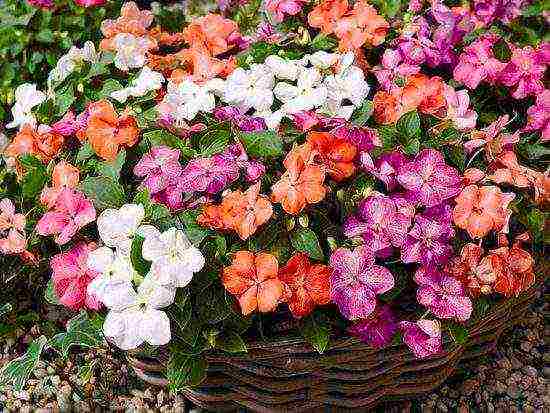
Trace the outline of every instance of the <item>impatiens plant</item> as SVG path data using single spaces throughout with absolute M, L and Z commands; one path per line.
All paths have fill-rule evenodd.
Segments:
M 160 5 L 146 11 L 133 2 L 109 2 L 101 9 L 98 2 L 75 2 L 87 10 L 57 0 L 32 3 L 29 19 L 39 17 L 41 40 L 66 38 L 47 21 L 65 5 L 83 25 L 91 17 L 95 23 L 80 36 L 69 36 L 58 57 L 39 49 L 28 55 L 37 66 L 47 58 L 48 72 L 8 77 L 0 64 L 0 90 L 11 84 L 5 114 L 0 111 L 0 255 L 1 279 L 31 280 L 29 292 L 45 291 L 46 301 L 82 312 L 67 325 L 72 335 L 77 325 L 95 332 L 94 346 L 105 340 L 123 350 L 169 355 L 168 373 L 173 389 L 200 382 L 205 374 L 207 351 L 243 352 L 250 341 L 279 339 L 280 335 L 303 336 L 316 350 L 325 351 L 332 338 L 352 335 L 371 347 L 406 345 L 417 358 L 445 353 L 465 340 L 472 321 L 483 318 L 488 306 L 520 295 L 537 283 L 543 247 L 548 241 L 543 232 L 550 200 L 550 177 L 542 159 L 549 154 L 549 93 L 544 78 L 549 62 L 549 45 L 538 30 L 543 18 L 527 15 L 523 3 L 476 1 L 453 7 L 440 2 L 402 2 L 327 0 L 222 1 L 199 16 L 182 15 Z M 181 378 L 191 359 L 197 370 Z M 66 354 L 58 339 L 47 344 Z M 0 38 L 6 14 L 0 6 Z M 0 40 L 0 57 L 6 54 Z

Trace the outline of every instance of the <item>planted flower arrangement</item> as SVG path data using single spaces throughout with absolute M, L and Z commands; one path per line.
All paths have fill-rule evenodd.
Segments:
M 116 17 L 102 21 L 96 42 L 77 43 L 59 58 L 44 82 L 17 85 L 3 144 L 0 215 L 2 269 L 27 276 L 42 292 L 40 298 L 74 313 L 64 332 L 34 340 L 25 355 L 2 368 L 0 384 L 12 381 L 22 385 L 45 348 L 67 354 L 72 346 L 95 347 L 106 343 L 125 352 L 141 378 L 182 391 L 200 406 L 222 408 L 234 403 L 256 409 L 305 409 L 329 405 L 364 408 L 389 397 L 403 398 L 434 387 L 447 377 L 465 351 L 475 345 L 488 352 L 504 326 L 518 318 L 545 274 L 542 264 L 550 180 L 543 158 L 548 155 L 550 95 L 544 77 L 550 58 L 549 44 L 543 37 L 543 3 L 493 1 L 464 4 L 330 0 L 220 1 L 216 10 L 194 17 L 148 11 L 131 2 L 124 3 Z M 407 392 L 401 374 L 431 367 L 442 368 L 447 375 L 419 374 Z M 53 7 L 48 2 L 32 2 L 36 7 Z

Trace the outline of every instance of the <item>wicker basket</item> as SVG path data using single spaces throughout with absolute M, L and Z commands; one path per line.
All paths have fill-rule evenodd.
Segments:
M 317 410 L 324 408 L 340 411 L 359 408 L 364 411 L 383 402 L 414 399 L 434 390 L 453 374 L 455 368 L 460 361 L 479 357 L 495 350 L 499 337 L 505 329 L 521 321 L 522 316 L 528 309 L 540 287 L 540 281 L 519 297 L 504 301 L 493 307 L 483 319 L 472 323 L 469 327 L 469 339 L 465 345 L 458 345 L 448 339 L 444 344 L 446 354 L 422 360 L 416 359 L 404 345 L 395 345 L 379 350 L 368 347 L 354 338 L 345 337 L 331 340 L 331 348 L 320 356 L 305 342 L 297 340 L 250 344 L 248 353 L 241 355 L 232 355 L 216 352 L 206 354 L 209 364 L 207 379 L 198 387 L 183 389 L 183 395 L 196 405 L 213 411 L 230 411 L 245 407 L 255 411 L 272 412 L 283 412 Z M 167 382 L 163 375 L 166 359 L 162 357 L 154 360 L 128 355 L 128 361 L 140 378 L 151 384 L 165 386 Z

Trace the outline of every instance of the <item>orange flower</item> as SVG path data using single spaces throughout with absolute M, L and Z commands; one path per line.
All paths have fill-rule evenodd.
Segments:
M 79 169 L 73 166 L 64 160 L 62 160 L 55 165 L 52 174 L 52 187 L 44 187 L 41 193 L 40 202 L 50 208 L 54 207 L 57 197 L 64 187 L 72 188 L 77 188 L 79 181 Z
M 274 311 L 283 296 L 284 288 L 282 283 L 278 277 L 278 264 L 277 260 L 272 254 L 262 253 L 255 254 L 248 251 L 239 251 L 235 253 L 231 266 L 223 268 L 222 281 L 224 286 L 229 292 L 237 297 L 242 311 L 243 315 L 248 315 L 257 309 L 261 312 L 269 312 Z
M 355 171 L 355 166 L 353 162 L 357 153 L 356 147 L 346 140 L 342 138 L 338 138 L 330 133 L 326 132 L 310 132 L 307 137 L 307 141 L 320 155 L 323 165 L 326 167 L 329 174 L 335 181 L 339 182 L 353 175 Z
M 330 296 L 330 278 L 332 271 L 328 265 L 316 264 L 312 265 L 308 257 L 305 253 L 296 253 L 279 272 L 279 277 L 285 286 L 288 305 L 291 312 L 295 318 L 300 318 L 311 313 L 315 306 L 327 304 L 331 301 Z
M 506 183 L 517 187 L 524 188 L 529 187 L 534 180 L 537 172 L 522 166 L 518 163 L 517 158 L 514 152 L 508 151 L 501 154 L 498 158 L 498 163 L 501 168 L 497 168 L 493 174 L 488 178 L 499 184 Z
M 493 285 L 496 280 L 496 276 L 493 271 L 490 260 L 488 256 L 482 258 L 483 250 L 480 246 L 472 243 L 468 243 L 461 249 L 461 255 L 450 260 L 445 270 L 452 276 L 460 280 L 466 289 L 474 298 L 482 294 L 490 294 L 493 290 Z
M 324 168 L 313 163 L 314 154 L 311 144 L 307 143 L 299 146 L 295 146 L 287 155 L 283 164 L 287 170 L 283 175 L 279 181 L 272 186 L 272 194 L 271 198 L 273 202 L 280 203 L 285 211 L 290 214 L 295 215 L 305 208 L 306 205 L 319 202 L 325 197 L 326 189 L 324 185 L 325 173 Z
M 375 8 L 367 3 L 363 0 L 359 0 L 354 6 L 353 10 L 346 16 L 337 21 L 334 30 L 336 36 L 340 39 L 339 48 L 342 51 L 358 49 L 366 43 L 368 43 L 373 46 L 378 46 L 383 42 L 387 33 L 389 26 L 388 22 L 381 16 L 377 12 Z
M 130 147 L 137 143 L 139 134 L 139 130 L 133 117 L 125 115 L 118 117 L 112 104 L 104 99 L 90 104 L 88 109 L 89 113 L 88 124 L 84 132 L 84 135 L 90 143 L 96 153 L 105 160 L 112 161 L 116 159 L 120 146 L 126 146 Z
M 239 190 L 227 193 L 223 198 L 221 205 L 218 206 L 212 205 L 207 206 L 197 220 L 200 225 L 206 226 L 214 229 L 225 230 L 235 230 L 242 240 L 248 239 L 251 235 L 255 233 L 258 227 L 268 221 L 271 217 L 273 212 L 271 203 L 267 197 L 259 194 L 260 188 L 260 182 L 252 186 L 244 193 Z
M 493 186 L 485 186 L 469 185 L 463 189 L 456 199 L 456 205 L 453 211 L 453 222 L 460 228 L 465 229 L 472 238 L 481 238 L 488 234 L 491 230 L 502 231 L 506 232 L 508 222 L 511 212 L 508 208 L 509 203 L 515 198 L 515 193 L 502 193 L 499 187 Z
M 323 33 L 328 34 L 333 33 L 337 23 L 348 10 L 348 0 L 325 0 L 311 11 L 308 16 L 308 22 L 311 27 L 320 28 Z
M 400 99 L 400 95 L 395 93 L 389 93 L 385 91 L 378 91 L 373 98 L 374 117 L 377 122 L 384 125 L 393 124 L 397 121 L 402 114 L 401 111 L 402 109 Z
M 227 40 L 230 35 L 238 32 L 238 27 L 236 23 L 217 14 L 209 14 L 191 22 L 185 29 L 183 33 L 184 39 L 189 45 L 191 49 L 195 49 L 207 51 L 212 57 L 227 52 L 230 47 Z
M 102 22 L 101 30 L 106 39 L 102 40 L 100 47 L 103 50 L 111 50 L 111 41 L 118 33 L 128 33 L 138 37 L 147 34 L 147 30 L 153 20 L 154 16 L 152 12 L 147 10 L 140 10 L 134 2 L 125 2 L 121 9 L 121 15 L 115 20 L 106 20 Z
M 29 124 L 25 124 L 20 130 L 11 143 L 7 147 L 4 153 L 9 157 L 16 157 L 25 154 L 34 155 L 45 163 L 47 163 L 57 155 L 63 146 L 64 140 L 63 136 L 49 131 L 41 132 L 41 127 L 37 130 L 33 129 Z

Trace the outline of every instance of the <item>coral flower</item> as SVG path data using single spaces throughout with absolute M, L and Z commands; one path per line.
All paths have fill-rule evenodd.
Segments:
M 318 165 L 313 164 L 314 153 L 309 142 L 302 145 L 294 147 L 288 154 L 283 163 L 287 170 L 280 180 L 272 186 L 272 201 L 276 203 L 281 203 L 284 210 L 290 214 L 295 215 L 304 209 L 307 204 L 317 203 L 325 197 L 326 189 L 324 185 L 325 173 L 324 168 Z
M 273 14 L 275 22 L 279 23 L 283 21 L 285 15 L 295 15 L 299 13 L 303 8 L 304 4 L 308 3 L 308 0 L 266 0 L 265 7 L 267 11 Z
M 68 188 L 64 188 L 60 193 L 56 199 L 53 211 L 46 212 L 37 224 L 36 229 L 39 235 L 56 235 L 55 240 L 59 245 L 66 244 L 77 232 L 82 227 L 95 220 L 96 216 L 96 212 L 92 202 L 85 197 L 81 192 Z
M 211 205 L 207 206 L 201 215 L 198 217 L 197 222 L 202 225 L 217 229 L 228 230 L 235 230 L 241 239 L 245 240 L 255 233 L 257 228 L 269 220 L 273 213 L 271 202 L 265 195 L 260 195 L 260 181 L 252 186 L 244 193 L 239 190 L 235 191 L 231 191 L 224 196 L 220 206 Z
M 353 175 L 355 171 L 355 166 L 353 162 L 357 154 L 357 150 L 355 146 L 343 138 L 339 138 L 328 132 L 310 132 L 307 137 L 307 142 L 310 143 L 314 150 L 318 152 L 323 164 L 329 174 L 337 183 Z
M 439 353 L 442 349 L 441 326 L 438 320 L 421 319 L 415 323 L 404 321 L 399 323 L 399 327 L 403 332 L 403 340 L 416 357 L 421 358 L 425 358 L 431 355 Z
M 74 310 L 79 310 L 83 308 L 87 308 L 97 310 L 100 308 L 100 303 L 96 297 L 87 292 L 88 284 L 100 274 L 87 266 L 88 253 L 95 248 L 95 244 L 88 244 L 80 242 L 67 251 L 53 256 L 50 261 L 50 265 L 52 269 L 52 279 L 56 295 L 59 299 L 60 303 Z
M 340 40 L 339 49 L 343 51 L 348 50 L 356 50 L 366 43 L 375 46 L 380 45 L 384 40 L 388 30 L 389 24 L 383 17 L 379 15 L 374 7 L 370 5 L 364 0 L 360 0 L 355 3 L 353 10 L 347 15 L 337 21 L 333 31 Z
M 435 76 L 431 78 L 423 74 L 419 73 L 408 77 L 403 89 L 401 101 L 404 108 L 404 113 L 417 107 L 420 112 L 433 115 L 441 115 L 445 113 L 446 109 L 446 103 L 444 95 L 445 84 L 440 77 Z
M 474 298 L 482 294 L 490 294 L 493 290 L 493 285 L 496 280 L 496 276 L 492 269 L 489 256 L 482 258 L 483 254 L 483 249 L 479 246 L 472 243 L 467 243 L 462 249 L 460 255 L 450 260 L 445 269 L 447 273 L 456 278 L 463 284 L 466 289 Z
M 122 5 L 120 17 L 115 20 L 104 20 L 101 25 L 101 31 L 106 38 L 113 38 L 120 33 L 127 33 L 136 36 L 141 36 L 147 34 L 147 29 L 153 21 L 154 16 L 152 12 L 148 10 L 140 10 L 134 1 L 129 1 Z
M 519 142 L 520 135 L 519 131 L 513 134 L 501 133 L 509 121 L 509 115 L 503 115 L 481 131 L 473 131 L 470 139 L 464 143 L 464 147 L 467 152 L 470 153 L 479 148 L 484 148 L 487 159 L 492 161 L 505 150 L 511 148 L 515 143 Z
M 335 26 L 340 19 L 348 10 L 348 0 L 325 0 L 311 11 L 308 16 L 308 22 L 311 27 L 320 28 L 323 33 L 328 34 L 333 33 Z
M 62 147 L 64 142 L 63 136 L 52 132 L 46 128 L 41 127 L 36 130 L 28 124 L 25 124 L 5 150 L 5 155 L 12 157 L 16 157 L 20 155 L 27 154 L 33 155 L 37 157 L 45 163 L 47 163 L 58 154 Z
M 257 309 L 259 312 L 273 312 L 281 300 L 284 292 L 284 287 L 278 276 L 278 264 L 277 260 L 272 254 L 262 253 L 255 254 L 248 251 L 239 251 L 235 253 L 231 266 L 223 268 L 222 282 L 225 288 L 232 294 L 237 296 L 243 315 L 248 315 Z
M 41 193 L 40 199 L 41 203 L 45 205 L 52 209 L 59 194 L 65 187 L 72 188 L 76 188 L 79 182 L 79 169 L 73 166 L 64 160 L 62 160 L 55 165 L 52 174 L 52 187 L 44 187 Z
M 7 254 L 20 254 L 24 252 L 26 247 L 25 230 L 26 220 L 24 214 L 15 213 L 15 207 L 12 201 L 8 198 L 0 200 L 0 233 L 6 236 L 0 238 L 0 253 Z
M 453 222 L 460 228 L 465 229 L 472 238 L 481 238 L 488 234 L 491 230 L 502 231 L 506 231 L 511 212 L 507 207 L 515 197 L 515 193 L 502 193 L 499 187 L 493 186 L 485 186 L 469 185 L 456 197 L 456 205 L 453 211 Z
M 86 128 L 84 134 L 97 154 L 104 159 L 110 161 L 115 160 L 121 146 L 125 146 L 130 147 L 137 143 L 139 135 L 139 130 L 133 117 L 125 115 L 118 116 L 112 104 L 105 100 L 92 103 L 88 108 L 89 114 L 88 123 Z
M 287 293 L 287 301 L 290 310 L 295 318 L 301 318 L 311 313 L 315 306 L 327 304 L 330 302 L 330 277 L 332 270 L 328 266 L 320 264 L 311 264 L 311 263 L 306 253 L 296 253 L 279 272 L 279 277 L 286 287 Z
M 232 35 L 239 32 L 237 24 L 233 21 L 216 14 L 209 14 L 200 18 L 193 20 L 185 29 L 183 33 L 185 41 L 193 49 L 202 51 L 208 55 L 215 56 L 222 54 L 229 50 L 228 38 Z

